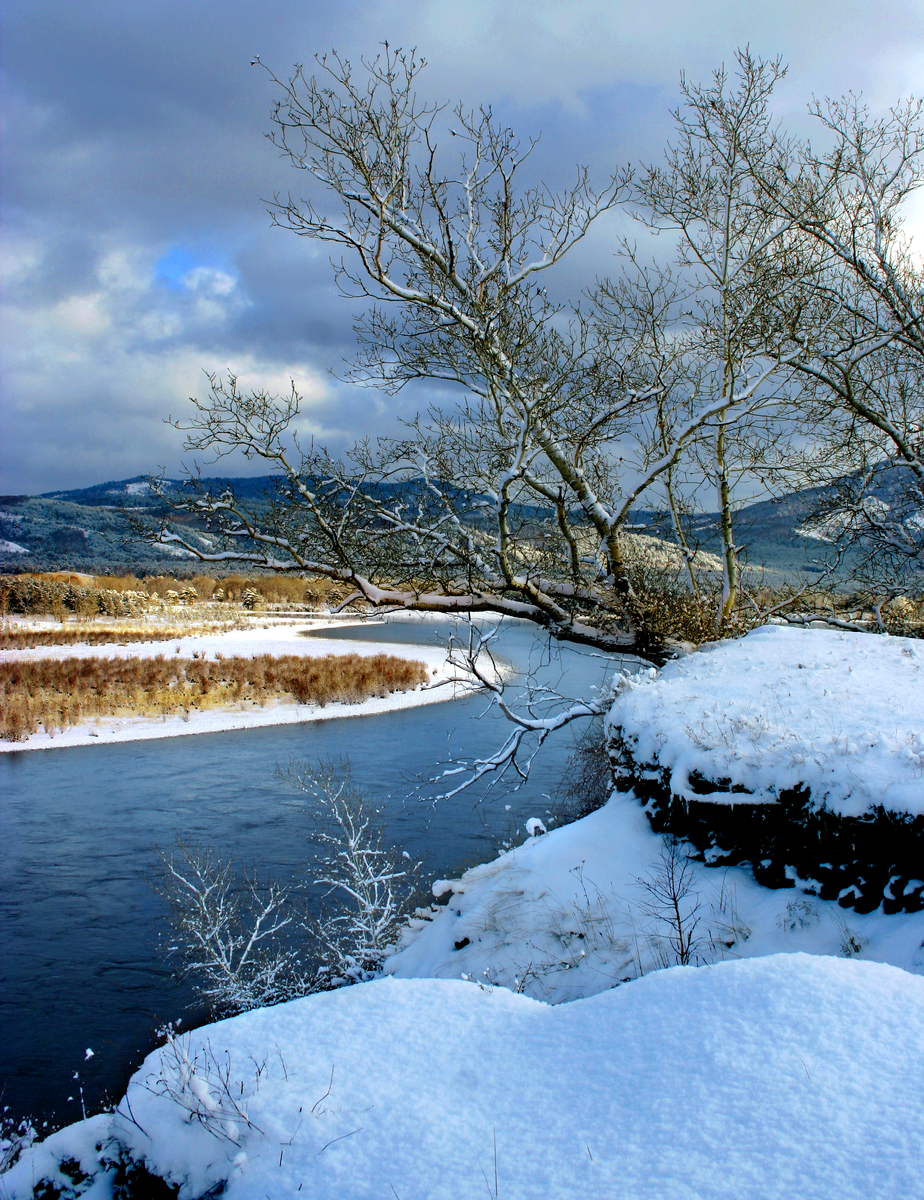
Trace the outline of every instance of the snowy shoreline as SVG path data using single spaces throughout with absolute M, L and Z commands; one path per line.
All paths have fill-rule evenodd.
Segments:
M 703 646 L 660 669 L 624 677 L 607 719 L 608 729 L 630 748 L 637 774 L 662 771 L 671 794 L 687 802 L 773 804 L 787 788 L 810 788 L 814 802 L 842 816 L 859 816 L 877 804 L 890 811 L 924 815 L 924 640 L 844 631 L 764 626 L 739 639 Z
M 99 657 L 116 658 L 153 658 L 160 655 L 214 659 L 217 655 L 250 657 L 257 654 L 315 656 L 356 654 L 364 656 L 383 654 L 424 662 L 428 672 L 429 684 L 406 692 L 394 692 L 385 697 L 372 697 L 357 704 L 332 703 L 322 706 L 298 704 L 294 701 L 272 701 L 263 707 L 249 703 L 164 717 L 99 717 L 49 734 L 41 729 L 22 742 L 0 741 L 0 753 L 106 745 L 380 714 L 448 701 L 471 693 L 471 684 L 446 662 L 445 649 L 437 646 L 338 640 L 315 636 L 318 630 L 364 624 L 360 622 L 316 618 L 295 624 L 230 630 L 225 632 L 181 636 L 171 640 L 98 645 L 80 644 L 0 651 L 0 662 Z

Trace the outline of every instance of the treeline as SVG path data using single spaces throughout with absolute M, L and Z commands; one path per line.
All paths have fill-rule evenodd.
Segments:
M 0 610 L 1 614 L 49 615 L 58 617 L 79 616 L 140 617 L 159 605 L 192 605 L 214 601 L 242 604 L 249 608 L 271 605 L 295 605 L 312 607 L 333 600 L 338 590 L 330 580 L 234 574 L 218 576 L 198 574 L 186 576 L 90 576 L 65 572 L 0 576 Z

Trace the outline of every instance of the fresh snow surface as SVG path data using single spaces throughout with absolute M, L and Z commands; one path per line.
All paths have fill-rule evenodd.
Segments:
M 810 788 L 813 800 L 844 816 L 858 816 L 874 805 L 915 815 L 924 813 L 924 641 L 843 631 L 766 626 L 738 640 L 706 646 L 662 668 L 623 678 L 608 719 L 610 728 L 620 726 L 637 763 L 655 763 L 670 772 L 670 790 L 680 797 L 728 803 L 743 799 L 720 790 L 706 797 L 690 789 L 689 774 L 695 770 L 708 780 L 727 779 L 750 790 L 749 802 L 773 802 L 781 791 L 802 784 Z
M 174 1051 L 154 1051 L 133 1078 L 110 1128 L 134 1156 L 180 1187 L 180 1200 L 190 1200 L 227 1179 L 226 1200 L 301 1197 L 323 1200 L 464 1200 L 495 1195 L 509 1200 L 761 1198 L 862 1200 L 920 1195 L 924 1142 L 924 980 L 888 966 L 798 955 L 783 955 L 751 961 L 662 971 L 601 995 L 556 1008 L 510 992 L 457 981 L 377 981 L 252 1012 L 196 1031 L 179 1042 L 188 1064 L 183 1082 Z M 2 1181 L 9 1200 L 22 1200 L 63 1151 L 83 1162 L 104 1135 L 100 1117 L 57 1133 L 27 1154 Z M 229 1094 L 251 1124 L 231 1113 Z
M 0 539 L 0 553 L 6 553 L 10 554 L 23 553 L 27 554 L 29 553 L 28 549 L 17 544 L 6 540 Z
M 644 883 L 656 879 L 663 868 L 664 839 L 653 832 L 641 804 L 631 793 L 613 795 L 603 808 L 576 822 L 527 839 L 522 845 L 464 873 L 459 881 L 437 880 L 433 895 L 448 902 L 412 920 L 395 954 L 385 963 L 385 971 L 398 977 L 466 978 L 504 986 L 553 1003 L 586 997 L 675 961 L 668 924 L 647 912 L 652 898 Z M 924 912 L 860 915 L 804 892 L 795 878 L 793 887 L 775 890 L 758 885 L 748 867 L 714 868 L 692 861 L 688 865 L 690 891 L 681 906 L 689 927 L 696 921 L 690 957 L 706 963 L 799 951 L 819 955 L 852 954 L 919 973 L 924 969 Z
M 328 704 L 322 708 L 285 701 L 268 702 L 264 707 L 250 703 L 165 717 L 101 717 L 49 734 L 41 729 L 23 742 L 0 741 L 0 753 L 153 739 L 373 714 L 439 702 L 467 693 L 469 687 L 447 663 L 443 647 L 354 642 L 303 636 L 308 629 L 318 629 L 335 624 L 338 628 L 349 622 L 316 620 L 290 625 L 275 624 L 203 635 L 190 635 L 167 641 L 128 642 L 124 644 L 47 646 L 23 650 L 0 650 L 0 661 L 103 657 L 182 657 L 250 657 L 264 654 L 314 657 L 335 654 L 373 655 L 382 653 L 426 663 L 430 682 L 426 687 L 369 699 L 359 704 Z M 144 626 L 128 636 L 143 636 Z

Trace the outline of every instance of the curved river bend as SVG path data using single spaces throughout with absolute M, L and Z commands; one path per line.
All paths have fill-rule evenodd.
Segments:
M 355 776 L 382 808 L 388 837 L 423 861 L 426 878 L 447 874 L 495 855 L 495 836 L 545 810 L 574 744 L 567 731 L 545 745 L 527 784 L 513 794 L 502 784 L 485 801 L 475 790 L 435 806 L 421 801 L 416 785 L 450 755 L 483 755 L 499 747 L 510 726 L 478 695 L 445 703 L 380 715 L 123 744 L 4 754 L 0 757 L 0 1026 L 0 1102 L 14 1113 L 64 1123 L 80 1117 L 81 1089 L 88 1113 L 120 1095 L 128 1076 L 153 1044 L 156 1026 L 181 1017 L 188 1024 L 204 1018 L 189 983 L 176 980 L 159 942 L 166 930 L 164 905 L 146 882 L 158 864 L 158 849 L 170 849 L 177 834 L 232 854 L 237 862 L 286 880 L 303 878 L 311 855 L 310 820 L 273 779 L 274 768 L 292 759 L 350 758 Z M 618 661 L 575 649 L 550 652 L 529 627 L 515 622 L 502 627 L 496 653 L 518 673 L 533 667 L 541 681 L 581 697 L 611 674 Z M 332 636 L 409 645 L 444 639 L 452 627 L 448 620 L 416 618 L 337 629 Z

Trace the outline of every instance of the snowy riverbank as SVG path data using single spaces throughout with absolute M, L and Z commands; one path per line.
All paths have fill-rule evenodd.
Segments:
M 882 965 L 788 954 L 705 969 L 673 968 L 592 998 L 554 1007 L 499 989 L 435 980 L 379 981 L 256 1011 L 202 1029 L 147 1057 L 116 1112 L 64 1129 L 30 1151 L 2 1180 L 6 1200 L 25 1200 L 41 1178 L 66 1186 L 61 1160 L 96 1178 L 92 1195 L 108 1196 L 120 1154 L 179 1187 L 181 1200 L 191 1200 L 224 1183 L 227 1200 L 411 1197 L 451 1200 L 497 1195 L 512 1200 L 563 1198 L 784 1198 L 909 1196 L 917 1193 L 924 1150 L 924 980 Z
M 636 792 L 627 789 L 581 820 L 555 829 L 545 812 L 535 812 L 524 843 L 432 889 L 439 904 L 417 912 L 385 966 L 387 978 L 240 1015 L 173 1039 L 145 1060 L 116 1111 L 68 1127 L 31 1149 L 0 1183 L 3 1200 L 26 1198 L 40 1179 L 64 1186 L 77 1168 L 93 1180 L 94 1195 L 108 1195 L 118 1174 L 145 1169 L 179 1187 L 181 1200 L 196 1200 L 217 1186 L 229 1200 L 400 1197 L 569 1197 L 802 1199 L 916 1195 L 924 1144 L 924 910 L 895 911 L 881 889 L 874 908 L 851 912 L 851 895 L 823 898 L 816 880 L 789 871 L 777 887 L 760 886 L 757 860 L 717 867 L 722 856 L 661 838 Z M 894 817 L 918 811 L 921 643 L 816 630 L 768 629 L 700 651 L 618 688 L 609 727 L 633 739 L 658 778 L 714 782 L 704 798 L 721 809 L 782 810 L 776 770 L 790 760 L 843 822 L 887 799 Z M 919 897 L 924 880 L 895 877 L 904 895 Z
M 770 628 L 689 655 L 657 671 L 622 677 L 608 723 L 634 745 L 634 790 L 614 794 L 603 808 L 572 824 L 536 837 L 498 858 L 433 887 L 443 907 L 415 919 L 386 969 L 398 976 L 486 979 L 555 1002 L 592 994 L 677 960 L 677 942 L 686 939 L 686 959 L 707 962 L 793 951 L 860 956 L 914 971 L 924 970 L 924 864 L 916 854 L 919 818 L 902 824 L 901 802 L 913 812 L 924 809 L 924 757 L 917 750 L 924 727 L 924 643 L 866 635 Z M 767 854 L 775 860 L 774 886 L 763 886 L 771 866 L 755 837 L 750 856 L 734 844 L 714 845 L 708 831 L 699 848 L 683 841 L 673 867 L 664 861 L 665 843 L 648 818 L 661 812 L 643 789 L 685 787 L 695 769 L 708 781 L 731 775 L 758 793 L 702 790 L 676 802 L 688 820 L 701 800 L 708 816 L 751 817 L 769 830 Z M 791 783 L 808 780 L 817 813 L 796 812 L 788 840 L 769 820 L 789 813 L 773 801 L 779 773 Z M 826 816 L 821 803 L 832 794 L 851 812 L 878 801 L 895 806 L 880 822 L 838 821 Z M 852 856 L 797 871 L 806 852 L 798 818 L 821 820 L 824 837 L 813 836 L 811 852 L 833 848 Z M 670 868 L 683 884 L 681 932 L 670 919 Z
M 20 742 L 0 741 L 0 753 L 128 742 L 375 714 L 449 700 L 470 690 L 457 671 L 449 666 L 442 647 L 338 640 L 306 635 L 328 628 L 343 628 L 348 622 L 317 619 L 293 624 L 256 625 L 250 628 L 178 637 L 172 641 L 126 642 L 122 644 L 49 646 L 23 650 L 0 650 L 0 661 L 101 657 L 108 658 L 151 658 L 161 655 L 214 659 L 219 656 L 290 655 L 317 657 L 333 654 L 373 655 L 382 653 L 420 661 L 426 665 L 430 682 L 424 687 L 369 699 L 358 704 L 332 703 L 322 707 L 287 701 L 269 701 L 263 706 L 251 703 L 164 717 L 106 717 L 83 722 L 49 734 L 42 729 Z

